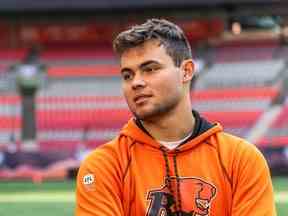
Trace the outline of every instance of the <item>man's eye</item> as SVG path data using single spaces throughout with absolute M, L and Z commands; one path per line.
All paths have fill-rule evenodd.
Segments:
M 146 67 L 142 70 L 145 72 L 153 72 L 157 70 L 157 68 L 155 67 Z
M 123 73 L 122 76 L 123 80 L 130 80 L 132 77 L 133 76 L 129 73 Z
M 143 71 L 148 72 L 152 72 L 153 70 L 153 68 L 147 67 L 143 69 L 145 70 Z

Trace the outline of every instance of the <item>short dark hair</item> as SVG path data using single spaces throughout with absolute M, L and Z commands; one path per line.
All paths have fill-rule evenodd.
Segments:
M 183 31 L 180 27 L 175 24 L 164 19 L 157 19 L 148 19 L 145 23 L 131 27 L 131 28 L 118 34 L 118 35 L 113 42 L 113 47 L 115 52 L 119 55 L 123 54 L 127 49 L 135 47 L 142 44 L 147 41 L 153 39 L 159 40 L 161 44 L 163 44 L 166 50 L 167 54 L 171 57 L 173 61 L 176 66 L 180 66 L 183 60 L 190 59 L 192 58 L 191 48 L 189 43 Z

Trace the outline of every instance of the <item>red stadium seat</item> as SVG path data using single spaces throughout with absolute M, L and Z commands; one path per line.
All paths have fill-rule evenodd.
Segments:
M 109 58 L 110 59 L 115 57 L 115 53 L 114 55 L 112 48 L 102 47 L 102 48 L 97 46 L 96 48 L 95 46 L 89 47 L 81 47 L 79 48 L 71 47 L 71 45 L 67 47 L 54 48 L 50 49 L 48 48 L 41 52 L 40 57 L 43 60 L 55 60 L 59 61 L 64 60 L 70 60 L 77 59 L 75 60 L 98 59 L 105 59 Z
M 51 66 L 49 67 L 47 72 L 49 77 L 51 78 L 80 77 L 96 77 L 103 76 L 101 77 L 119 76 L 119 67 L 115 65 L 101 65 L 97 64 L 99 65 L 84 65 L 74 66 L 70 65 L 64 66 Z
M 25 59 L 23 58 L 27 55 L 28 49 L 0 49 L 0 59 L 3 60 L 20 60 Z

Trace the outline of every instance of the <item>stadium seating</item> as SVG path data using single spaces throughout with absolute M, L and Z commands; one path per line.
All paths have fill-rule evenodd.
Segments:
M 1 62 L 0 65 L 0 74 L 4 73 L 8 71 L 8 67 L 9 67 L 7 63 L 5 63 Z
M 223 63 L 218 63 L 214 65 L 204 74 L 200 78 L 195 87 L 196 89 L 211 88 L 225 88 L 242 87 L 240 86 L 248 87 L 252 87 L 269 86 L 276 82 L 281 72 L 285 67 L 285 60 L 263 60 L 261 61 L 247 61 L 243 62 Z
M 36 116 L 37 120 L 37 140 L 40 144 L 40 149 L 47 150 L 47 148 L 53 150 L 57 149 L 60 145 L 62 150 L 68 150 L 73 151 L 77 147 L 77 143 L 81 142 L 84 138 L 88 143 L 86 144 L 91 147 L 99 144 L 101 141 L 111 139 L 116 133 L 131 116 L 123 99 L 123 98 L 116 96 L 114 97 L 110 96 L 91 96 L 57 97 L 40 97 L 36 100 L 37 104 Z M 10 143 L 11 133 L 19 140 L 21 127 L 20 108 L 20 98 L 16 96 L 5 97 L 1 97 L 0 104 L 3 105 L 0 109 L 0 144 Z
M 28 49 L 24 49 L 24 48 L 22 49 L 0 49 L 0 61 L 3 62 L 17 63 L 15 62 L 22 60 L 27 55 Z
M 220 112 L 204 112 L 202 113 L 206 118 L 212 122 L 217 122 L 221 123 L 224 127 L 224 131 L 228 132 L 241 137 L 245 137 L 262 113 L 261 111 L 229 111 L 224 112 L 218 111 Z
M 82 47 L 69 46 L 65 46 L 67 47 L 61 47 L 47 48 L 45 49 L 41 52 L 39 57 L 42 61 L 47 62 L 58 63 L 58 64 L 62 62 L 65 63 L 66 61 L 71 63 L 72 62 L 79 62 L 83 61 L 86 62 L 90 60 L 91 61 L 102 62 L 105 60 L 110 60 L 115 58 L 114 54 L 111 47 L 90 46 L 88 47 L 80 46 Z
M 78 48 L 73 47 L 69 47 L 49 49 L 44 49 L 40 54 L 39 58 L 43 64 L 47 65 L 48 71 L 48 76 L 52 78 L 59 78 L 83 76 L 106 76 L 104 75 L 110 76 L 118 72 L 118 68 L 116 64 L 116 60 L 113 52 L 111 47 L 95 47 L 82 47 Z
M 273 147 L 271 146 L 277 147 L 284 146 L 288 146 L 288 124 L 287 126 L 288 118 L 288 103 L 286 103 L 283 107 L 281 112 L 272 124 L 269 129 L 265 135 L 259 143 L 259 146 L 268 146 Z
M 89 49 L 65 49 L 61 50 L 56 49 L 44 50 L 40 56 L 43 63 L 47 65 L 47 70 L 49 83 L 38 91 L 36 100 L 37 140 L 41 152 L 65 151 L 70 155 L 76 155 L 83 143 L 86 149 L 94 148 L 113 138 L 119 130 L 131 116 L 126 103 L 121 95 L 119 71 L 113 52 L 109 48 Z M 191 95 L 192 107 L 212 122 L 220 122 L 224 127 L 224 131 L 240 136 L 245 137 L 274 99 L 279 93 L 278 79 L 285 66 L 284 59 L 273 59 L 276 48 L 272 46 L 264 47 L 246 47 L 242 48 L 230 46 L 216 50 L 215 64 L 204 73 L 200 75 Z M 21 107 L 20 98 L 14 93 L 0 98 L 0 146 L 13 141 L 19 142 L 21 129 Z M 285 133 L 286 128 L 278 122 L 273 124 L 271 135 L 264 138 L 261 143 L 272 142 L 276 145 L 286 142 L 288 138 L 279 134 L 279 128 Z M 11 52 L 10 58 L 22 58 L 22 50 L 15 53 Z M 5 61 L 9 61 L 9 57 L 2 61 L 0 52 L 0 66 L 5 70 Z M 288 109 L 285 108 L 279 119 L 286 119 Z
M 215 48 L 213 54 L 213 62 L 220 63 L 236 62 L 249 61 L 255 61 L 272 60 L 275 54 L 278 50 L 279 45 L 275 43 L 275 44 L 266 45 L 258 46 L 226 46 Z
M 43 97 L 49 96 L 53 97 L 58 96 L 64 96 L 64 97 L 68 96 L 72 97 L 77 96 L 118 96 L 122 95 L 120 77 L 77 77 L 74 78 L 58 79 L 54 80 L 50 80 L 47 88 L 43 88 L 38 91 L 39 97 L 45 96 Z
M 43 94 L 38 95 L 36 102 L 37 127 L 38 132 L 37 139 L 42 149 L 57 149 L 60 145 L 62 149 L 68 149 L 72 151 L 76 149 L 79 142 L 84 139 L 90 147 L 97 145 L 105 140 L 109 140 L 117 134 L 117 132 L 131 116 L 123 97 L 119 96 L 79 95 L 62 95 L 54 96 Z M 278 93 L 278 89 L 273 87 L 263 87 L 259 88 L 211 89 L 194 91 L 191 94 L 193 108 L 199 111 L 205 116 L 212 121 L 217 121 L 225 125 L 226 130 L 240 136 L 244 136 Z M 8 143 L 12 132 L 18 139 L 21 125 L 20 110 L 20 98 L 16 96 L 9 96 L 1 98 L 0 102 L 2 105 L 0 109 L 0 142 Z
M 197 90 L 191 93 L 191 97 L 193 106 L 196 110 L 207 111 L 247 111 L 260 110 L 262 111 L 268 107 L 273 99 L 279 92 L 278 87 L 249 87 L 251 88 L 243 87 L 239 88 L 207 89 Z
M 270 104 L 273 99 L 279 92 L 278 88 L 274 87 L 264 87 L 244 88 L 243 88 L 207 89 L 200 90 L 192 92 L 191 96 L 192 100 L 192 104 L 193 108 L 201 112 L 208 119 L 213 122 L 219 122 L 224 126 L 224 130 L 238 136 L 245 137 L 264 111 Z
M 76 77 L 100 77 L 119 76 L 119 67 L 115 65 L 107 65 L 99 64 L 97 65 L 69 65 L 63 66 L 65 65 L 56 66 L 52 66 L 48 67 L 48 69 L 47 73 L 49 78 L 55 78 Z

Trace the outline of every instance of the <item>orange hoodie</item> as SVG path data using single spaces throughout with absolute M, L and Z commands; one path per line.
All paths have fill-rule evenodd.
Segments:
M 223 132 L 221 126 L 217 124 L 174 150 L 169 150 L 160 146 L 160 144 L 138 127 L 132 118 L 115 139 L 92 152 L 83 162 L 79 170 L 77 179 L 76 204 L 76 216 L 168 216 L 172 215 L 195 216 L 276 216 L 272 185 L 269 170 L 264 158 L 254 145 L 248 143 L 242 139 Z

